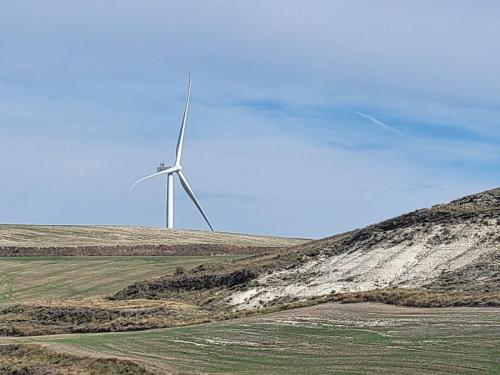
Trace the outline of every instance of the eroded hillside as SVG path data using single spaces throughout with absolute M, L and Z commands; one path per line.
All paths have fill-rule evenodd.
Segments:
M 195 269 L 186 275 L 166 277 L 134 284 L 118 293 L 114 298 L 186 298 L 208 306 L 222 302 L 236 309 L 247 309 L 258 308 L 275 304 L 342 293 L 359 292 L 385 288 L 426 288 L 430 290 L 474 290 L 497 293 L 499 284 L 500 220 L 500 187 L 427 209 L 418 210 L 362 229 L 293 247 L 285 254 L 249 258 L 216 268 L 208 267 Z
M 436 288 L 478 288 L 481 282 L 492 288 L 491 282 L 498 283 L 500 240 L 500 188 L 489 191 L 411 213 L 341 236 L 313 242 L 302 246 L 306 256 L 301 261 L 284 269 L 279 269 L 259 276 L 245 290 L 234 293 L 230 298 L 230 303 L 240 308 L 257 307 L 278 299 L 288 299 L 314 297 L 334 293 L 343 293 L 391 287 L 416 288 L 429 284 Z
M 251 314 L 326 302 L 381 302 L 400 305 L 426 307 L 463 306 L 500 306 L 500 189 L 495 189 L 427 209 L 423 209 L 354 231 L 316 241 L 300 244 L 281 251 L 270 251 L 260 255 L 247 256 L 221 263 L 203 264 L 190 269 L 181 269 L 167 275 L 133 283 L 107 298 L 73 299 L 51 303 L 46 301 L 10 305 L 0 311 L 0 335 L 33 335 L 76 332 L 121 331 L 188 325 L 207 321 L 227 319 Z

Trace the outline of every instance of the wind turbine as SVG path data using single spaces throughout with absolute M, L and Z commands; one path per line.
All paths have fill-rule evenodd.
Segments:
M 166 228 L 173 228 L 174 224 L 174 196 L 173 192 L 174 184 L 174 173 L 179 177 L 182 186 L 197 208 L 212 231 L 213 231 L 213 228 L 209 221 L 193 191 L 190 186 L 185 176 L 182 172 L 182 167 L 181 162 L 184 136 L 191 93 L 191 74 L 189 74 L 189 78 L 188 91 L 181 126 L 177 143 L 175 164 L 170 167 L 166 167 L 164 163 L 160 163 L 160 165 L 157 169 L 157 173 L 147 176 L 135 182 L 131 187 L 132 190 L 138 183 L 151 178 L 162 175 L 166 175 L 167 186 L 166 219 Z

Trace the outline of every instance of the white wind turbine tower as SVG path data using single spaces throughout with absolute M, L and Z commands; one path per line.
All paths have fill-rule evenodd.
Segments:
M 167 198 L 166 221 L 166 228 L 173 228 L 174 214 L 174 196 L 173 192 L 174 182 L 174 173 L 179 177 L 182 186 L 198 209 L 211 230 L 213 231 L 213 228 L 208 219 L 182 171 L 181 161 L 184 135 L 191 92 L 191 74 L 189 74 L 189 79 L 188 92 L 182 120 L 182 123 L 178 139 L 176 150 L 176 157 L 174 166 L 169 167 L 165 167 L 164 163 L 160 163 L 160 165 L 157 169 L 157 173 L 147 176 L 139 180 L 132 185 L 131 190 L 139 183 L 150 178 L 161 175 L 166 175 L 167 185 Z

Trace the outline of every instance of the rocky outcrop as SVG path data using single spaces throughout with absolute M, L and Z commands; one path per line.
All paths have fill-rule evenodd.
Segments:
M 217 273 L 196 275 L 176 276 L 169 276 L 153 280 L 146 281 L 133 284 L 114 295 L 112 299 L 149 298 L 160 298 L 168 296 L 174 293 L 185 291 L 195 291 L 220 288 L 230 288 L 244 284 L 257 277 L 256 273 L 250 270 L 243 269 L 228 273 Z
M 305 299 L 332 294 L 358 292 L 391 287 L 409 288 L 424 287 L 436 290 L 499 290 L 500 246 L 500 188 L 455 200 L 450 203 L 416 211 L 358 230 L 294 247 L 294 257 L 288 263 L 262 274 L 244 290 L 233 293 L 227 301 L 237 308 L 257 308 L 283 300 Z

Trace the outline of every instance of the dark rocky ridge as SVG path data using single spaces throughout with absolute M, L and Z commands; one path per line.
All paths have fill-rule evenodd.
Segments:
M 112 299 L 149 298 L 160 298 L 173 295 L 171 294 L 186 291 L 196 291 L 220 288 L 230 288 L 242 285 L 257 277 L 256 272 L 249 270 L 237 270 L 237 271 L 225 273 L 213 273 L 197 275 L 166 276 L 158 279 L 135 283 L 114 295 Z
M 284 250 L 279 247 L 257 246 L 243 246 L 212 244 L 199 244 L 187 245 L 180 244 L 178 245 L 162 245 L 98 246 L 53 247 L 24 247 L 10 246 L 0 247 L 0 255 L 9 257 L 24 256 L 168 256 L 172 255 L 181 256 L 231 255 L 246 255 L 261 254 Z

